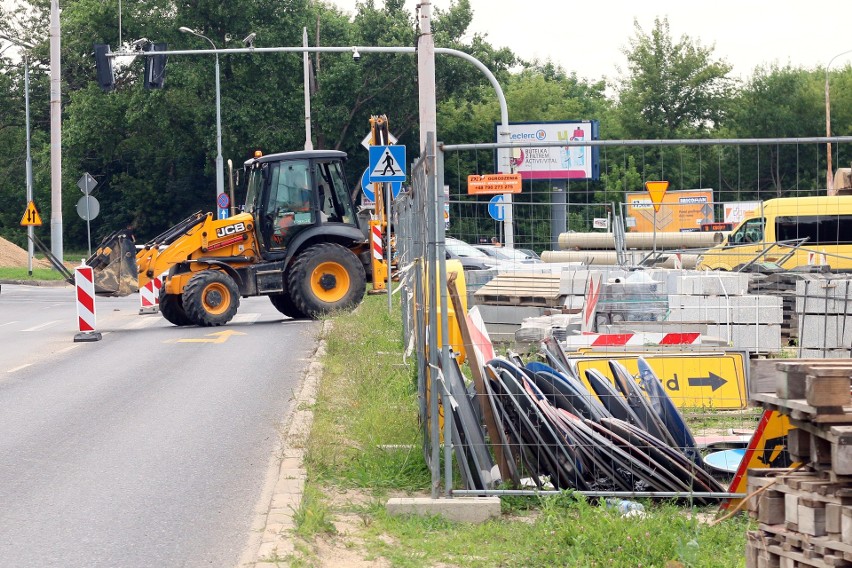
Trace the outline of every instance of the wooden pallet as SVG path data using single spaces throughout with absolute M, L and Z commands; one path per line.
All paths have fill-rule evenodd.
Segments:
M 557 308 L 564 304 L 566 295 L 560 291 L 560 275 L 511 273 L 498 275 L 476 291 L 475 296 L 478 302 L 493 305 L 535 306 Z

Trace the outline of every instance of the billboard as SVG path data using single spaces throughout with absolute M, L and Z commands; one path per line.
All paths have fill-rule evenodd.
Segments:
M 568 180 L 599 179 L 599 150 L 597 146 L 545 146 L 536 147 L 512 148 L 513 154 L 510 160 L 515 172 L 520 173 L 523 180 Z M 577 121 L 530 123 L 509 123 L 509 140 L 514 143 L 597 140 L 599 136 L 599 123 L 595 120 L 590 121 Z M 495 140 L 499 141 L 499 131 L 501 126 L 498 122 L 495 126 Z
M 626 207 L 628 219 L 626 226 L 630 227 L 631 231 L 640 232 L 677 232 L 700 231 L 702 223 L 710 223 L 714 221 L 713 195 L 712 189 L 702 189 L 698 190 L 685 190 L 667 191 L 661 203 L 659 212 L 655 214 L 651 198 L 647 191 L 626 193 Z M 656 230 L 654 225 L 656 220 Z
M 726 222 L 731 223 L 735 226 L 742 222 L 746 217 L 754 214 L 759 211 L 762 205 L 762 201 L 749 201 L 745 202 L 730 202 L 724 204 L 724 216 L 723 221 Z

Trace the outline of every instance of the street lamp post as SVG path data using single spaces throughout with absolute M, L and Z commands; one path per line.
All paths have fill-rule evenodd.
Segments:
M 218 53 L 215 53 L 215 96 L 216 118 L 216 134 L 217 154 L 215 163 L 216 171 L 216 205 L 218 214 L 216 218 L 227 218 L 229 209 L 221 206 L 220 200 L 219 196 L 225 193 L 224 186 L 224 167 L 222 153 L 221 130 L 220 86 L 220 70 Z M 214 50 L 218 52 L 217 47 L 212 40 L 200 33 L 188 27 L 183 26 L 178 29 L 184 33 L 188 33 L 204 39 L 210 43 Z
M 841 56 L 852 53 L 851 49 L 838 54 L 831 58 L 826 66 L 825 73 L 825 96 L 826 118 L 826 137 L 831 137 L 830 114 L 829 76 L 829 69 L 834 60 Z M 832 155 L 831 142 L 827 140 L 827 195 L 835 195 L 835 191 L 833 187 L 833 174 Z
M 27 208 L 33 200 L 32 162 L 31 153 L 30 120 L 29 77 L 28 52 L 23 55 L 24 67 L 25 113 L 26 149 L 25 178 Z M 27 225 L 28 245 L 28 274 L 32 277 L 33 269 L 34 244 L 33 246 L 34 229 L 33 225 Z M 30 49 L 34 46 L 13 39 L 5 35 L 0 35 L 1 38 L 26 49 Z

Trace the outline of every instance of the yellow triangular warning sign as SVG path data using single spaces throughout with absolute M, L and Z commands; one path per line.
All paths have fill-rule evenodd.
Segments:
M 404 175 L 404 172 L 387 146 L 376 166 L 370 174 L 371 178 L 377 177 L 394 176 Z
M 645 181 L 645 188 L 648 192 L 654 208 L 655 212 L 659 212 L 662 201 L 669 185 L 669 181 Z
M 19 225 L 26 226 L 42 226 L 42 221 L 34 202 L 35 201 L 29 201 L 28 205 L 22 218 Z

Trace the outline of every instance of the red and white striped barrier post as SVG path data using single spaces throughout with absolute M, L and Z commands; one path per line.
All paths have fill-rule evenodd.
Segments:
M 167 271 L 149 281 L 146 285 L 139 289 L 140 299 L 140 307 L 139 314 L 151 314 L 159 312 L 159 297 L 163 285 L 164 279 L 168 273 Z
M 84 263 L 75 269 L 75 280 L 76 300 L 79 332 L 74 337 L 74 342 L 87 342 L 98 341 L 102 339 L 101 333 L 96 330 L 95 301 L 95 293 L 93 268 Z

